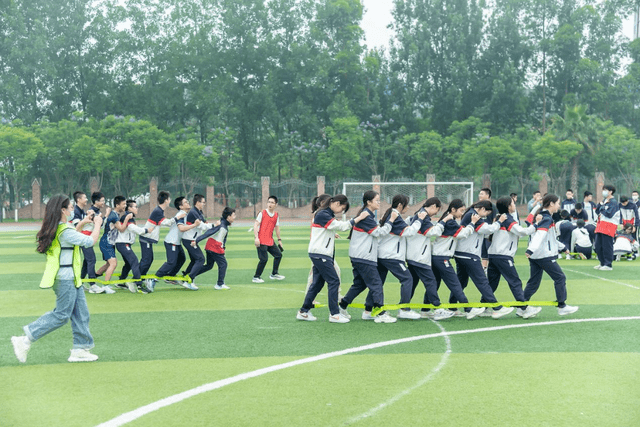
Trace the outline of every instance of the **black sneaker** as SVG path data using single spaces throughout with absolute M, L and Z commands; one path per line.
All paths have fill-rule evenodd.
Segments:
M 117 289 L 126 290 L 128 291 L 129 289 L 126 283 L 119 283 L 114 285 Z

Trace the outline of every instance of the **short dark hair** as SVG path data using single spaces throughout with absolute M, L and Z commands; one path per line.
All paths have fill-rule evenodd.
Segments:
M 77 191 L 73 193 L 73 196 L 74 202 L 78 203 L 77 202 L 81 195 L 85 195 L 85 193 L 81 191 Z
M 91 198 L 92 204 L 94 204 L 106 196 L 101 192 L 94 192 L 93 194 L 92 192 Z
M 277 196 L 273 195 L 270 195 L 268 198 L 268 200 L 271 199 L 273 199 L 277 205 L 278 202 L 278 200 Z
M 127 199 L 123 196 L 116 196 L 114 199 L 113 204 L 114 202 L 114 207 L 120 204 Z
M 575 208 L 576 210 L 580 209 L 580 210 L 584 208 L 582 207 L 584 207 L 582 203 L 578 202 L 575 204 Z
M 620 200 L 619 201 L 620 203 L 624 203 L 629 201 L 629 197 L 625 196 L 620 196 Z
M 566 210 L 562 210 L 560 213 L 561 218 L 563 218 L 564 219 L 569 217 L 569 212 Z
M 181 209 L 180 207 L 185 199 L 187 199 L 183 196 L 178 196 L 174 201 L 174 207 L 179 210 Z
M 195 207 L 195 204 L 205 199 L 205 197 L 203 195 L 199 194 L 195 194 L 193 198 L 193 203 Z
M 222 217 L 223 219 L 227 219 L 230 216 L 235 212 L 235 209 L 229 207 L 225 207 L 222 213 Z
M 166 191 L 161 191 L 158 193 L 157 200 L 158 204 L 162 204 L 167 200 L 170 198 L 170 193 Z
M 492 193 L 491 189 L 486 187 L 485 188 L 481 188 L 480 190 L 481 192 L 485 192 L 490 198 L 492 194 Z
M 583 228 L 585 225 L 585 221 L 582 219 L 578 219 L 576 222 L 577 227 L 579 228 Z
M 538 194 L 541 192 L 539 190 L 535 190 L 533 193 L 533 195 Z
M 133 204 L 135 204 L 137 205 L 137 201 L 132 199 L 130 199 L 126 201 L 126 206 L 128 210 Z
M 518 194 L 514 192 L 510 193 L 510 196 L 511 198 L 519 196 L 518 195 Z
M 633 190 L 632 193 L 639 193 L 638 190 Z
M 585 191 L 584 194 L 584 198 L 588 197 L 589 196 L 594 195 L 589 191 Z
M 603 189 L 606 190 L 610 191 L 611 196 L 612 195 L 615 194 L 616 190 L 615 186 L 608 184 L 603 186 Z
M 573 193 L 573 190 L 569 188 L 569 189 L 566 190 L 566 192 L 570 192 Z

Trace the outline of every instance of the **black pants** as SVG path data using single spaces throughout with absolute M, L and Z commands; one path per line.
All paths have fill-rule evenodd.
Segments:
M 273 246 L 260 245 L 257 250 L 259 261 L 254 277 L 260 278 L 266 266 L 268 259 L 268 252 L 274 257 L 273 264 L 272 275 L 278 274 L 279 266 L 282 258 L 282 254 L 278 246 L 274 244 Z
M 576 244 L 574 248 L 575 252 L 580 253 L 582 253 L 587 259 L 591 259 L 592 257 L 593 249 L 590 245 L 590 247 L 583 247 Z
M 564 307 L 567 296 L 566 287 L 566 277 L 561 268 L 557 263 L 557 257 L 549 257 L 551 258 L 539 259 L 533 259 L 529 258 L 530 268 L 530 277 L 524 290 L 524 296 L 526 301 L 529 301 L 538 289 L 541 282 L 543 272 L 545 272 L 551 277 L 554 282 L 556 297 L 558 303 L 558 307 Z
M 489 284 L 493 292 L 497 291 L 501 276 L 505 278 L 516 301 L 525 301 L 523 289 L 523 286 L 516 269 L 513 258 L 507 257 L 496 257 L 490 256 L 487 274 Z M 526 306 L 519 306 L 522 308 L 526 308 Z
M 436 307 L 442 305 L 437 292 L 438 286 L 433 270 L 428 266 L 409 264 L 408 267 L 411 274 L 413 282 L 412 285 L 412 292 L 411 296 L 412 298 L 419 281 L 423 282 L 425 289 L 425 294 L 423 300 L 423 304 L 432 304 Z M 425 312 L 427 309 L 423 309 Z
M 142 275 L 146 275 L 148 272 L 154 260 L 153 243 L 142 241 L 140 241 L 141 250 L 140 269 Z
M 176 245 L 165 242 L 164 241 L 164 245 L 166 250 L 166 256 L 167 260 L 160 268 L 157 272 L 155 276 L 162 277 L 168 276 L 173 277 L 177 275 L 184 264 L 186 260 L 185 254 L 183 249 L 181 245 Z
M 389 259 L 378 259 L 378 263 L 377 267 L 381 281 L 384 286 L 388 272 L 390 272 L 400 281 L 401 289 L 400 304 L 410 303 L 413 293 L 413 279 L 404 261 Z M 368 306 L 373 306 L 373 301 L 370 290 L 368 294 L 365 305 Z
M 384 305 L 383 285 L 376 265 L 358 262 L 352 260 L 353 274 L 354 279 L 353 284 L 347 293 L 342 299 L 340 306 L 345 309 L 361 293 L 368 288 L 370 291 L 372 306 L 366 306 L 366 310 L 370 312 L 373 307 L 380 307 Z
M 124 243 L 116 243 L 116 249 L 121 255 L 124 261 L 124 265 L 121 272 L 120 277 L 119 275 L 120 280 L 126 279 L 129 273 L 132 272 L 133 278 L 136 283 L 140 285 L 140 279 L 141 275 L 139 263 L 138 259 L 136 255 L 132 249 L 130 244 Z
M 330 314 L 335 315 L 339 313 L 338 302 L 340 280 L 335 269 L 333 260 L 327 258 L 310 255 L 312 263 L 312 282 L 305 296 L 304 302 L 301 311 L 308 312 L 313 306 L 313 301 L 324 286 L 325 282 L 327 283 L 328 293 L 328 301 Z
M 206 258 L 207 262 L 202 268 L 199 273 L 200 275 L 211 270 L 216 263 L 218 264 L 218 278 L 217 285 L 221 286 L 225 284 L 225 279 L 227 267 L 227 261 L 224 254 L 219 254 L 212 251 L 206 250 Z
M 95 279 L 96 277 L 95 267 L 96 263 L 96 258 L 95 253 L 93 247 L 85 248 L 86 247 L 81 247 L 83 254 L 84 258 L 82 266 L 81 274 L 81 278 L 83 279 L 88 276 L 89 279 Z
M 182 239 L 182 244 L 187 250 L 189 254 L 190 258 L 190 262 L 186 270 L 186 274 L 190 277 L 193 282 L 200 272 L 204 265 L 205 261 L 204 255 L 201 250 L 197 245 L 194 247 L 191 246 L 191 240 Z
M 466 257 L 462 256 L 455 256 L 458 278 L 463 289 L 467 286 L 470 277 L 481 294 L 481 303 L 496 303 L 497 301 L 486 276 L 483 269 L 480 258 L 473 256 Z M 452 303 L 458 302 L 452 292 L 449 302 Z M 494 307 L 494 310 L 501 308 L 501 306 Z
M 605 266 L 612 267 L 614 238 L 605 234 L 600 233 L 596 233 L 595 238 L 595 251 L 598 257 L 601 266 Z
M 588 231 L 589 235 L 592 245 L 596 244 L 595 243 L 595 232 L 596 226 L 592 224 L 587 224 L 586 226 L 585 224 L 585 229 Z
M 457 275 L 450 262 L 450 259 L 446 257 L 436 256 L 432 256 L 432 270 L 436 279 L 437 288 L 439 288 L 442 279 L 451 292 L 451 294 L 459 303 L 468 303 L 468 299 L 464 293 Z M 471 309 L 469 308 L 463 309 L 468 313 Z

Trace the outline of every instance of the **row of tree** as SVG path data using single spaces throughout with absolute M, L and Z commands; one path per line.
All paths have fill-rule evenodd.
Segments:
M 635 182 L 640 126 L 640 40 L 629 43 L 622 34 L 622 21 L 637 4 L 637 0 L 495 0 L 395 0 L 393 12 L 393 39 L 388 52 L 366 49 L 360 24 L 364 10 L 359 0 L 129 0 L 6 0 L 0 13 L 0 166 L 14 194 L 33 176 L 43 178 L 44 191 L 68 191 L 96 174 L 120 193 L 133 193 L 153 175 L 167 181 L 196 183 L 210 175 L 221 181 L 271 176 L 278 180 L 295 177 L 312 182 L 315 177 L 365 179 L 376 173 L 385 181 L 402 177 L 422 180 L 428 171 L 443 179 L 491 173 L 494 180 L 531 180 L 543 173 L 574 188 L 580 174 L 593 176 L 594 169 Z

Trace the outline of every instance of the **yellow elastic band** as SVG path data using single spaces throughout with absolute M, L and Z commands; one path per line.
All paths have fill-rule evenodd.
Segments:
M 155 275 L 143 275 L 139 280 L 147 279 L 166 280 L 176 280 L 191 283 L 191 278 L 188 276 L 169 276 L 159 277 Z M 134 279 L 130 275 L 127 279 L 117 280 L 111 280 L 107 281 L 98 279 L 91 279 L 87 278 L 82 280 L 82 282 L 98 283 L 103 284 L 113 284 L 126 283 L 130 282 L 134 280 L 138 281 L 138 279 Z

